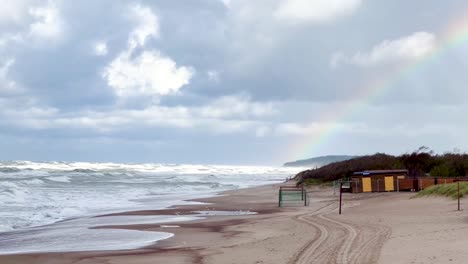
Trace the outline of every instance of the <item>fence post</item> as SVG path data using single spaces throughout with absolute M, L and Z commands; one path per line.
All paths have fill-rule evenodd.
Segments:
M 457 184 L 458 185 L 457 187 L 458 191 L 457 189 L 458 192 L 458 196 L 457 194 L 458 198 L 458 211 L 460 211 L 460 181 L 458 181 Z
M 282 197 L 281 186 L 279 192 L 279 197 L 278 206 L 281 207 L 281 203 Z
M 307 206 L 307 192 L 304 192 L 304 206 Z
M 339 206 L 339 213 L 341 216 L 342 206 L 342 184 L 344 183 L 340 182 L 340 191 Z
M 401 180 L 397 178 L 397 192 L 399 192 L 399 180 Z

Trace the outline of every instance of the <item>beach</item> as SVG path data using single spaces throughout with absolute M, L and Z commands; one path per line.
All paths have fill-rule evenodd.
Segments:
M 159 241 L 153 245 L 138 250 L 44 253 L 6 255 L 0 256 L 0 263 L 143 263 L 407 263 L 465 263 L 468 256 L 465 246 L 468 241 L 468 219 L 465 211 L 456 211 L 456 201 L 445 198 L 426 198 L 412 199 L 415 193 L 396 193 L 344 194 L 343 215 L 338 214 L 338 197 L 331 188 L 312 187 L 308 191 L 310 202 L 309 206 L 291 206 L 278 208 L 277 200 L 279 184 L 264 186 L 225 192 L 216 197 L 196 200 L 204 204 L 176 206 L 162 210 L 131 211 L 112 215 L 130 215 L 137 216 L 160 215 L 189 215 L 196 211 L 204 215 L 203 219 L 191 221 L 133 225 L 100 226 L 101 229 L 122 229 L 167 232 L 174 233 L 173 237 Z

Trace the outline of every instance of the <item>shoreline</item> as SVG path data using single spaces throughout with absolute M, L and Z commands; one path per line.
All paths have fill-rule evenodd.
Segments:
M 3 191 L 0 203 L 0 233 L 12 232 L 50 225 L 65 220 L 126 211 L 150 209 L 163 209 L 173 205 L 184 204 L 186 200 L 213 196 L 222 191 L 282 182 L 285 177 L 296 174 L 298 169 L 285 168 L 281 167 L 189 164 L 131 163 L 47 162 L 27 162 L 14 161 L 0 163 L 0 184 Z
M 86 255 L 89 253 L 101 255 L 113 254 L 117 252 L 136 252 L 171 247 L 172 243 L 165 240 L 170 240 L 178 233 L 180 225 L 196 228 L 200 223 L 213 218 L 224 220 L 231 218 L 240 218 L 247 216 L 269 213 L 277 210 L 263 209 L 257 206 L 251 206 L 247 207 L 237 203 L 226 203 L 226 197 L 240 193 L 245 193 L 254 192 L 258 189 L 270 188 L 274 188 L 284 183 L 274 183 L 271 184 L 212 193 L 209 197 L 183 200 L 184 204 L 175 204 L 163 209 L 127 211 L 114 213 L 110 213 L 88 217 L 88 219 L 96 219 L 110 217 L 119 217 L 134 216 L 136 217 L 167 216 L 168 220 L 163 220 L 156 223 L 136 224 L 101 225 L 87 228 L 92 229 L 100 229 L 104 230 L 109 229 L 147 231 L 149 228 L 152 231 L 166 232 L 174 234 L 174 236 L 157 241 L 148 246 L 141 247 L 133 249 L 88 251 L 28 252 L 5 254 L 0 254 L 0 262 L 3 263 L 4 259 L 10 256 L 32 256 L 57 255 Z M 71 220 L 80 220 L 86 218 L 78 218 L 66 219 L 50 224 L 17 231 L 28 233 L 44 227 L 50 227 L 53 229 L 57 224 L 66 223 Z M 185 220 L 181 222 L 174 220 L 172 216 L 194 218 L 189 220 Z M 206 215 L 214 211 L 214 214 Z M 15 232 L 4 232 L 6 233 L 16 233 Z M 23 263 L 21 262 L 10 262 L 13 263 Z M 195 212 L 200 210 L 202 213 Z
M 171 232 L 174 236 L 143 248 L 134 250 L 21 254 L 0 256 L 0 264 L 24 263 L 107 263 L 111 264 L 140 263 L 241 263 L 347 263 L 462 263 L 468 256 L 464 248 L 468 240 L 464 234 L 468 234 L 468 216 L 464 211 L 458 212 L 454 211 L 456 201 L 443 198 L 432 198 L 410 199 L 415 193 L 392 193 L 344 194 L 343 216 L 337 213 L 338 202 L 331 189 L 314 187 L 309 190 L 311 202 L 309 207 L 277 207 L 277 193 L 279 184 L 270 185 L 224 192 L 219 196 L 195 200 L 208 204 L 177 206 L 169 209 L 126 212 L 112 215 L 128 216 L 169 215 L 185 215 L 189 212 L 198 211 L 242 211 L 259 212 L 256 214 L 207 216 L 206 218 L 192 221 L 150 224 L 102 226 L 98 229 L 125 229 L 152 232 Z M 398 257 L 393 252 L 399 252 Z M 452 243 L 440 243 L 447 241 Z

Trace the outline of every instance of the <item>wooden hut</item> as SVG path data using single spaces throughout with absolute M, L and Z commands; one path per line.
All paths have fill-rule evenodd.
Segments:
M 351 179 L 351 190 L 353 193 L 368 192 L 381 192 L 396 191 L 399 187 L 398 185 L 400 180 L 406 179 L 408 176 L 408 170 L 366 170 L 368 171 L 355 172 Z

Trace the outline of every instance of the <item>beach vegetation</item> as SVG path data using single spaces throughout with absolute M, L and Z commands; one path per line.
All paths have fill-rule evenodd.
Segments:
M 421 197 L 436 196 L 443 196 L 448 197 L 453 199 L 457 199 L 458 189 L 458 183 L 452 183 L 450 184 L 444 184 L 434 185 L 430 187 L 419 192 L 418 193 L 418 194 L 414 196 L 417 198 Z M 460 197 L 463 197 L 468 194 L 468 182 L 460 182 Z
M 333 186 L 333 183 L 329 181 L 322 180 L 322 179 L 309 178 L 307 179 L 306 179 L 301 183 L 305 186 L 313 186 L 326 187 Z
M 415 151 L 397 156 L 381 153 L 377 153 L 373 155 L 361 156 L 348 160 L 336 162 L 317 168 L 306 170 L 298 173 L 295 177 L 299 184 L 314 184 L 351 177 L 354 172 L 368 170 L 391 170 L 404 169 L 408 170 L 409 177 L 464 177 L 468 175 L 468 154 L 456 152 L 440 154 L 436 154 L 428 148 L 424 146 Z

